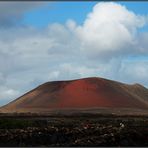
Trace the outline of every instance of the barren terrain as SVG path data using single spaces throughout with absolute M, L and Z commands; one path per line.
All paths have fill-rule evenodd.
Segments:
M 17 117 L 11 116 L 7 117 L 5 116 L 1 116 L 0 123 L 0 146 L 148 146 L 148 116 L 123 116 L 105 115 L 107 116 L 101 115 L 92 115 L 86 114 L 79 116 L 75 115 L 71 116 L 63 116 L 65 115 L 57 116 L 53 116 L 33 117 L 29 116 Z
M 76 109 L 99 108 L 113 108 L 119 109 L 123 108 L 136 109 L 143 109 L 148 110 L 148 89 L 139 84 L 133 84 L 131 85 L 118 82 L 101 78 L 86 78 L 82 79 L 67 81 L 58 81 L 48 82 L 34 89 L 13 101 L 6 105 L 1 108 L 0 107 L 0 112 L 24 112 L 39 113 L 50 112 L 51 110 L 68 109 Z

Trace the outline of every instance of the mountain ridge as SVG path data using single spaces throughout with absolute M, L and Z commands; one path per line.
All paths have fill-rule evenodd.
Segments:
M 38 112 L 42 112 L 44 110 L 58 109 L 71 108 L 93 108 L 97 107 L 118 108 L 127 108 L 148 109 L 148 89 L 143 86 L 140 84 L 134 83 L 136 84 L 128 84 L 116 81 L 103 78 L 95 77 L 87 77 L 89 78 L 84 78 L 80 79 L 63 81 L 55 81 L 47 82 L 26 93 L 15 100 L 2 107 L 1 107 L 0 111 L 5 112 L 11 112 L 9 111 L 16 112 L 23 112 L 29 111 L 27 112 L 32 112 L 38 108 Z

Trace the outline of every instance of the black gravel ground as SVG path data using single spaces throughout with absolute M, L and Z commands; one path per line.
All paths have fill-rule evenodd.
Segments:
M 29 146 L 29 147 L 38 146 L 86 146 L 84 147 L 91 146 L 142 146 L 148 147 L 148 117 L 133 117 L 127 116 L 121 117 L 117 116 L 113 117 L 112 116 L 108 117 L 104 116 L 88 116 L 80 116 L 66 117 L 62 116 L 58 117 L 24 118 L 8 118 L 10 117 L 4 118 L 0 118 L 0 146 Z

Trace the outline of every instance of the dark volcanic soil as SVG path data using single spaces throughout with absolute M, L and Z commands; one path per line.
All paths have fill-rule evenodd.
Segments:
M 139 117 L 123 116 L 101 116 L 89 115 L 87 116 L 83 116 L 79 117 L 75 116 L 67 117 L 63 116 L 51 117 L 18 117 L 1 117 L 0 122 L 0 146 L 148 146 L 148 118 L 140 116 Z

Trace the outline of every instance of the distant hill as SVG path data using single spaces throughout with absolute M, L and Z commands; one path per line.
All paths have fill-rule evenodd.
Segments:
M 0 111 L 3 112 L 39 112 L 37 113 L 43 112 L 47 112 L 51 110 L 52 109 L 56 110 L 57 109 L 73 109 L 100 108 L 108 108 L 119 109 L 123 108 L 136 109 L 144 109 L 148 110 L 148 89 L 139 84 L 135 84 L 131 85 L 126 84 L 115 81 L 105 79 L 101 78 L 91 77 L 93 78 L 86 78 L 68 81 L 58 81 L 48 82 L 44 84 L 41 85 L 20 97 L 6 105 L 2 107 L 1 107 Z

